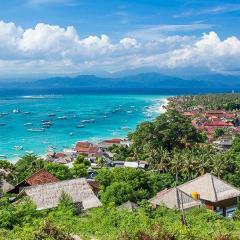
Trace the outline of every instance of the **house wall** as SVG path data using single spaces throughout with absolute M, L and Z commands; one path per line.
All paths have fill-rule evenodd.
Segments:
M 207 209 L 217 212 L 222 215 L 225 216 L 227 216 L 228 215 L 227 210 L 228 208 L 233 207 L 237 205 L 237 199 L 236 197 L 234 198 L 228 199 L 214 203 L 207 201 L 204 202 L 205 205 Z

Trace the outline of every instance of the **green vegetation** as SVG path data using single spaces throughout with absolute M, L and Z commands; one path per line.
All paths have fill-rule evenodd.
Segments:
M 65 180 L 74 178 L 83 177 L 87 176 L 87 167 L 91 164 L 84 157 L 80 155 L 73 163 L 73 167 L 71 169 L 64 165 L 51 162 L 46 162 L 40 158 L 36 155 L 32 154 L 27 154 L 19 159 L 14 165 L 9 162 L 5 160 L 0 160 L 0 169 L 3 169 L 9 173 L 6 178 L 10 182 L 13 184 L 19 183 L 39 170 L 44 169 L 48 171 L 61 180 Z
M 178 97 L 175 101 L 174 105 L 178 108 L 179 107 L 183 109 L 192 109 L 196 107 L 201 108 L 205 110 L 213 110 L 217 109 L 222 110 L 222 109 L 230 111 L 240 109 L 240 94 L 212 94 L 208 95 L 202 95 L 186 96 Z
M 181 240 L 198 239 L 206 240 L 208 239 L 223 240 L 238 239 L 240 228 L 239 222 L 231 220 L 225 219 L 212 212 L 203 208 L 195 209 L 187 212 L 187 226 L 181 225 L 178 211 L 170 210 L 163 207 L 153 210 L 145 203 L 143 202 L 139 208 L 132 212 L 125 210 L 120 210 L 111 204 L 95 209 L 90 210 L 87 214 L 77 213 L 73 207 L 70 199 L 65 196 L 62 198 L 58 207 L 52 210 L 44 211 L 36 211 L 34 205 L 26 201 L 12 206 L 4 198 L 0 202 L 0 206 L 1 216 L 5 216 L 0 222 L 0 239 L 19 240 L 45 240 L 53 239 L 60 240 L 72 240 L 73 234 L 79 236 L 83 239 L 92 239 L 92 237 L 102 240 L 108 239 L 112 240 L 116 239 L 133 240 L 138 239 L 143 240 L 147 239 L 152 240 L 162 239 L 167 240 L 173 240 L 177 239 Z
M 145 199 L 149 199 L 162 189 L 172 187 L 174 183 L 174 179 L 171 175 L 166 173 L 160 174 L 156 172 L 127 168 L 115 168 L 111 169 L 103 169 L 98 172 L 96 179 L 100 184 L 101 187 L 100 196 L 103 203 L 108 203 L 112 202 L 118 205 L 123 203 L 129 200 L 134 202 L 138 202 Z

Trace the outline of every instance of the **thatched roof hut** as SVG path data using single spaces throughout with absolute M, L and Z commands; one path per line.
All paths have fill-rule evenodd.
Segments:
M 133 211 L 137 209 L 138 207 L 139 206 L 135 203 L 130 201 L 128 201 L 124 203 L 117 208 L 120 209 L 125 209 L 129 211 Z
M 92 208 L 101 206 L 101 203 L 92 190 L 90 186 L 85 178 L 78 178 L 80 179 L 75 179 L 62 181 L 35 186 L 24 188 L 22 194 L 25 193 L 36 205 L 38 210 L 53 208 L 57 206 L 60 198 L 63 192 L 69 195 L 72 199 L 73 203 L 77 204 L 78 203 L 82 203 L 83 209 L 86 210 Z

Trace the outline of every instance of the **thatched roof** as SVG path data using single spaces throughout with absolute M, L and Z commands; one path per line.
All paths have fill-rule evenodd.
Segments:
M 185 183 L 177 187 L 183 195 L 183 208 L 185 209 L 200 205 L 200 201 L 195 201 L 191 197 L 192 192 L 197 192 L 200 196 L 201 201 L 206 201 L 214 203 L 228 199 L 234 198 L 240 196 L 240 191 L 236 188 L 228 184 L 211 174 L 208 173 L 195 179 Z M 177 208 L 177 200 L 176 187 L 168 190 L 166 189 L 160 192 L 153 198 L 148 201 L 154 206 L 163 205 L 169 208 Z
M 68 195 L 73 199 L 73 203 L 82 203 L 84 210 L 95 207 L 99 207 L 101 204 L 98 198 L 96 197 L 86 179 L 84 178 L 80 178 L 78 179 L 68 180 L 45 184 L 36 186 L 28 187 L 23 190 L 27 196 L 29 196 L 32 201 L 37 205 L 37 209 L 40 210 L 52 208 L 57 206 L 59 202 L 59 199 L 64 191 Z
M 130 211 L 136 210 L 138 207 L 138 205 L 137 204 L 130 201 L 128 201 L 124 203 L 117 208 L 122 209 L 126 209 Z
M 206 174 L 186 183 L 179 186 L 178 188 L 190 196 L 192 192 L 197 192 L 200 194 L 200 198 L 201 200 L 205 200 L 211 202 L 218 202 L 224 200 L 229 199 L 240 196 L 240 191 L 236 188 L 232 186 L 220 179 L 209 173 L 206 173 Z
M 165 189 L 157 194 L 157 195 L 148 201 L 155 207 L 162 205 L 168 208 L 173 209 L 178 208 L 177 197 L 177 189 L 175 188 L 171 188 L 173 189 Z M 190 196 L 182 192 L 179 191 L 179 193 L 181 199 L 183 203 L 183 209 L 189 209 L 200 205 L 202 204 L 198 201 L 193 200 Z M 183 194 L 181 195 L 180 195 L 181 193 Z
M 2 181 L 1 186 L 2 192 L 7 192 L 14 188 L 14 186 L 9 183 L 4 179 L 0 180 Z

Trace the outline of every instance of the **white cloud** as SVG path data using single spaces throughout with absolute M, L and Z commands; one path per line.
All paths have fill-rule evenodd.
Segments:
M 179 14 L 179 13 L 173 16 L 174 18 L 178 18 L 194 16 L 207 15 L 211 15 L 222 14 L 227 13 L 236 12 L 240 11 L 240 4 L 227 4 L 223 5 L 218 5 L 213 7 L 200 10 L 193 9 L 186 11 L 183 12 Z
M 189 35 L 182 36 L 161 34 L 157 38 L 149 39 L 144 39 L 131 36 L 127 36 L 116 42 L 111 40 L 109 36 L 103 34 L 100 36 L 89 36 L 82 39 L 73 26 L 65 28 L 58 26 L 41 23 L 32 28 L 24 29 L 12 23 L 6 23 L 0 20 L 0 75 L 3 76 L 10 73 L 15 74 L 61 74 L 80 73 L 86 71 L 107 71 L 111 72 L 142 67 L 157 67 L 160 69 L 167 69 L 193 67 L 203 67 L 216 72 L 226 72 L 231 73 L 232 69 L 236 72 L 234 69 L 240 69 L 240 41 L 235 35 L 222 40 L 215 32 L 205 33 L 202 37 L 198 37 Z
M 47 5 L 60 5 L 69 6 L 73 6 L 80 5 L 78 4 L 80 3 L 75 0 L 27 0 L 28 5 L 32 7 L 37 7 Z

